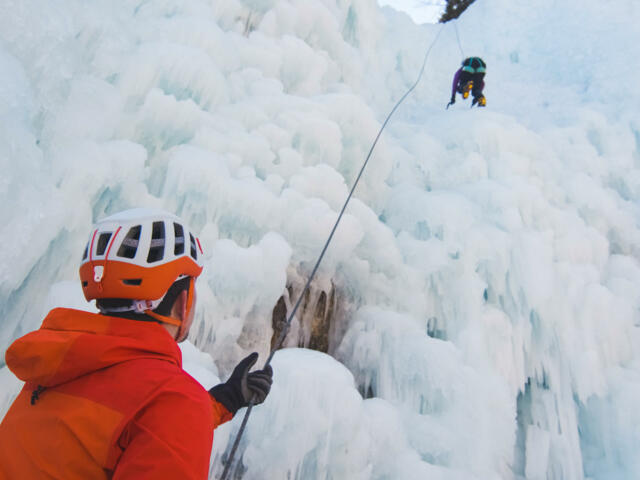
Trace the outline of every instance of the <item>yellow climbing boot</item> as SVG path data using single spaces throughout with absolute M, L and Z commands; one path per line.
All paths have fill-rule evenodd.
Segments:
M 466 85 L 464 86 L 462 94 L 464 100 L 468 98 L 470 93 L 473 88 L 473 81 L 468 81 Z
M 474 97 L 472 103 L 471 107 L 473 108 L 473 106 L 484 107 L 486 106 L 486 99 L 483 95 L 479 97 Z

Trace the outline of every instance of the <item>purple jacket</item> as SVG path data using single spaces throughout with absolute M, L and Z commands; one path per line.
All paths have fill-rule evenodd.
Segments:
M 460 79 L 460 78 L 462 71 L 462 67 L 458 69 L 454 75 L 452 87 L 452 93 L 451 95 L 452 99 L 456 97 L 455 96 Z M 480 92 L 482 92 L 484 88 L 485 84 L 483 79 L 480 86 Z
M 454 75 L 452 87 L 452 91 L 451 98 L 454 99 L 462 70 L 462 68 L 459 68 Z

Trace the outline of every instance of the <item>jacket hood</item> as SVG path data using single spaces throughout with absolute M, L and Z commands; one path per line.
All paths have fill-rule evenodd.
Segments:
M 39 330 L 30 333 L 16 340 L 8 349 L 5 356 L 6 364 L 19 379 L 46 387 L 52 387 L 69 381 L 94 371 L 127 361 L 139 359 L 157 359 L 171 362 L 181 367 L 181 352 L 175 341 L 165 329 L 157 323 L 132 320 L 65 308 L 56 308 L 48 314 Z

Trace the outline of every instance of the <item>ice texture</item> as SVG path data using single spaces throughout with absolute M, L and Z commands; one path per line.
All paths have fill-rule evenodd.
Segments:
M 402 12 L 407 13 L 417 24 L 431 23 L 437 23 L 444 11 L 448 0 L 378 0 L 379 6 L 388 6 Z
M 272 311 L 281 295 L 289 308 L 309 274 L 383 119 L 418 75 L 426 49 L 443 28 L 426 65 L 425 76 L 386 129 L 314 281 L 314 292 L 335 288 L 337 299 L 327 354 L 289 347 L 274 356 L 274 392 L 253 413 L 234 468 L 236 478 L 429 479 L 640 479 L 640 197 L 640 91 L 636 87 L 639 2 L 477 0 L 457 22 L 460 46 L 453 25 L 418 25 L 407 15 L 369 0 L 100 0 L 5 0 L 0 3 L 0 328 L 0 353 L 17 337 L 38 327 L 47 311 L 57 305 L 96 310 L 84 301 L 76 272 L 92 222 L 129 207 L 160 208 L 177 213 L 200 235 L 206 268 L 198 282 L 198 307 L 190 339 L 183 347 L 184 367 L 207 388 L 228 376 L 237 362 L 253 350 L 267 357 L 273 332 Z M 486 110 L 472 109 L 461 99 L 446 112 L 453 75 L 463 55 L 481 55 L 487 63 Z M 210 478 L 218 477 L 241 416 L 216 430 Z M 0 417 L 6 411 L 21 385 L 0 362 Z M 295 318 L 294 331 L 309 329 Z

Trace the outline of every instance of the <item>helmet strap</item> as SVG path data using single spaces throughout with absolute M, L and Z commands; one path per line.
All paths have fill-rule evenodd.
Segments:
M 167 316 L 161 315 L 151 310 L 148 310 L 144 311 L 144 315 L 145 314 L 163 323 L 164 323 L 180 327 L 182 326 L 182 322 L 179 320 L 175 318 Z
M 183 321 L 177 319 L 172 317 L 161 315 L 151 310 L 145 310 L 143 313 L 161 322 L 180 327 L 179 328 L 175 338 L 177 339 L 181 336 L 184 325 Z M 194 281 L 193 277 L 190 277 L 189 288 L 188 288 L 184 319 L 188 318 L 190 314 L 193 305 L 194 289 Z
M 194 277 L 190 277 L 190 279 L 187 297 L 186 316 L 188 316 L 192 308 L 193 304 L 194 293 L 195 287 Z

